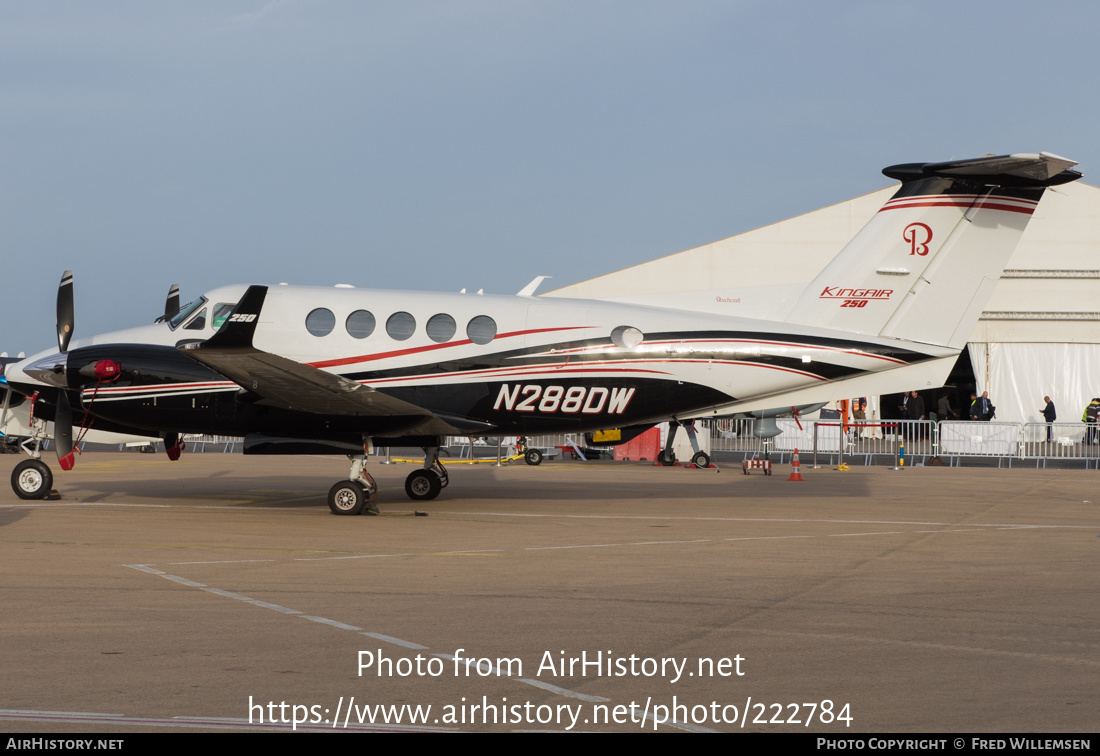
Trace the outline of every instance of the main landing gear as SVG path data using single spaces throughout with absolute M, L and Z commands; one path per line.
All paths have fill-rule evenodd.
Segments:
M 350 456 L 352 463 L 349 479 L 336 483 L 328 492 L 328 503 L 332 513 L 338 515 L 358 515 L 364 513 L 372 515 L 378 515 L 377 506 L 373 504 L 378 494 L 378 486 L 366 470 L 366 454 Z
M 374 503 L 379 491 L 378 485 L 366 470 L 367 454 L 349 456 L 352 462 L 349 478 L 338 482 L 330 489 L 327 499 L 331 512 L 337 515 L 376 515 L 380 512 Z M 447 471 L 439 461 L 439 446 L 422 447 L 425 453 L 425 460 L 423 468 L 415 470 L 406 478 L 405 489 L 408 496 L 415 501 L 433 500 L 449 482 Z
M 709 455 L 700 449 L 695 428 L 695 421 L 689 421 L 685 424 L 675 421 L 671 421 L 664 449 L 658 453 L 658 462 L 664 466 L 672 466 L 676 464 L 676 457 L 673 449 L 674 441 L 678 431 L 683 425 L 693 450 L 692 463 L 697 468 L 709 468 L 711 460 Z
M 425 453 L 425 460 L 423 468 L 412 472 L 406 479 L 405 488 L 407 495 L 414 500 L 431 500 L 437 497 L 442 489 L 450 483 L 445 467 L 438 461 L 439 451 L 439 446 L 433 447 L 422 447 Z

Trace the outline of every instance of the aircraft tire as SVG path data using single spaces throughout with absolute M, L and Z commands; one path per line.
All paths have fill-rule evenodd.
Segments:
M 663 450 L 659 452 L 658 460 L 662 466 L 674 466 L 676 459 L 674 452 Z
M 710 464 L 710 457 L 704 452 L 697 452 L 692 458 L 692 464 L 699 468 L 709 468 Z
M 424 500 L 432 500 L 438 496 L 442 488 L 442 483 L 438 475 L 429 470 L 420 469 L 412 472 L 407 478 L 405 484 L 406 492 L 410 499 L 419 501 Z
M 40 460 L 28 459 L 16 465 L 11 476 L 11 483 L 13 490 L 20 499 L 44 499 L 52 489 L 53 477 L 50 468 Z
M 537 449 L 528 449 L 524 455 L 524 460 L 526 464 L 533 466 L 538 466 L 543 460 L 543 453 Z
M 328 502 L 331 512 L 336 515 L 350 516 L 360 514 L 364 507 L 366 500 L 364 489 L 357 481 L 343 480 L 334 485 L 330 490 L 328 496 Z

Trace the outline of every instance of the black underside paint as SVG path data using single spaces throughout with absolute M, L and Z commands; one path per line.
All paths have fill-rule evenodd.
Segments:
M 652 423 L 731 402 L 739 398 L 705 386 L 675 380 L 677 360 L 750 363 L 830 380 L 856 375 L 863 371 L 822 361 L 803 363 L 799 357 L 758 354 L 769 344 L 790 344 L 794 353 L 800 345 L 878 355 L 911 364 L 932 358 L 914 351 L 869 345 L 855 340 L 808 337 L 789 338 L 762 332 L 647 333 L 646 344 L 669 341 L 667 353 L 610 352 L 562 354 L 562 350 L 612 346 L 607 338 L 570 341 L 559 344 L 504 351 L 471 359 L 442 361 L 393 370 L 361 370 L 344 376 L 365 382 L 468 371 L 505 368 L 518 370 L 518 375 L 487 376 L 479 382 L 412 386 L 376 382 L 375 389 L 436 414 L 492 424 L 490 429 L 463 432 L 470 435 L 578 432 Z M 344 447 L 361 447 L 364 436 L 394 439 L 419 438 L 424 416 L 386 416 L 374 414 L 320 415 L 267 405 L 263 398 L 243 389 L 175 394 L 154 393 L 160 385 L 226 382 L 224 377 L 172 347 L 109 343 L 70 351 L 67 372 L 70 385 L 90 389 L 97 385 L 86 377 L 88 366 L 106 358 L 121 364 L 121 375 L 110 387 L 150 387 L 150 392 L 125 400 L 91 399 L 91 410 L 98 428 L 161 435 L 172 432 L 264 437 L 266 442 L 253 444 L 253 453 L 318 453 L 314 440 L 335 441 L 334 453 L 348 453 Z M 612 412 L 610 400 L 599 411 L 586 412 L 574 402 L 528 402 L 525 412 L 521 401 L 501 402 L 502 384 L 512 391 L 555 391 L 616 392 L 620 400 Z M 592 377 L 575 371 L 580 365 L 613 360 L 628 371 L 632 362 L 667 360 L 670 376 L 607 375 L 606 366 L 592 365 Z M 564 375 L 522 373 L 564 364 L 573 369 Z M 727 340 L 721 349 L 700 349 L 699 340 Z

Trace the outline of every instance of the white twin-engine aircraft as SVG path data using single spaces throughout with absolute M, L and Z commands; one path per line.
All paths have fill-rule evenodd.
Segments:
M 59 352 L 43 352 L 7 368 L 8 384 L 31 401 L 36 415 L 54 418 L 60 465 L 73 467 L 73 426 L 159 436 L 175 460 L 183 433 L 244 436 L 246 454 L 340 453 L 352 459 L 349 477 L 333 486 L 327 498 L 333 514 L 353 515 L 372 508 L 377 489 L 364 464 L 374 446 L 421 446 L 425 464 L 407 477 L 406 490 L 412 499 L 433 499 L 448 482 L 437 455 L 442 436 L 526 435 L 645 427 L 664 422 L 752 411 L 764 417 L 839 398 L 942 385 L 1046 187 L 1076 180 L 1075 162 L 1047 153 L 892 166 L 883 173 L 902 182 L 897 193 L 813 281 L 784 297 L 771 288 L 755 317 L 722 314 L 722 299 L 750 297 L 733 282 L 708 281 L 696 296 L 670 295 L 659 307 L 628 300 L 582 300 L 533 295 L 534 285 L 513 297 L 242 284 L 215 289 L 182 308 L 171 301 L 157 324 L 68 343 L 73 325 L 72 274 L 63 277 L 58 299 Z M 32 457 L 15 467 L 12 487 L 23 499 L 46 496 L 53 477 L 34 445 L 24 445 Z

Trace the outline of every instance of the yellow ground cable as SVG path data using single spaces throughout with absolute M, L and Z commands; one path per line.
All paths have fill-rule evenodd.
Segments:
M 452 464 L 473 464 L 494 463 L 498 462 L 496 458 L 480 458 L 478 459 L 438 459 L 440 463 L 445 465 Z M 423 459 L 392 458 L 390 462 L 400 463 L 423 464 Z M 523 459 L 523 454 L 500 458 L 502 462 L 508 462 Z

